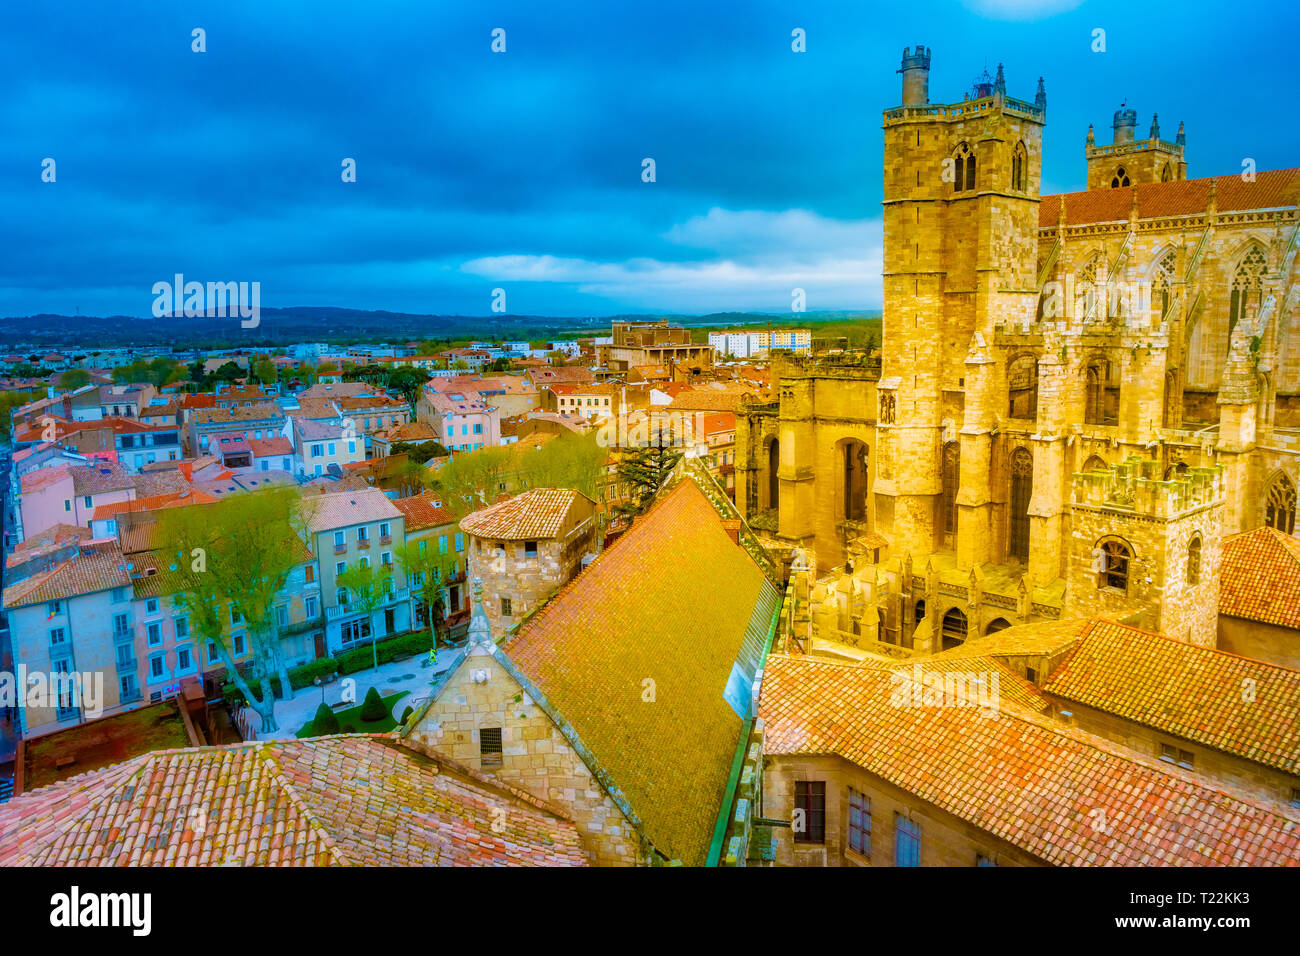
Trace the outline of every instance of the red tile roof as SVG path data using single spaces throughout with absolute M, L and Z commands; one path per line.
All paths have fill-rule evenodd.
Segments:
M 531 797 L 448 763 L 430 758 L 381 735 L 346 735 L 154 752 L 24 794 L 0 807 L 0 866 L 203 865 L 570 866 L 587 864 L 576 827 Z
M 1220 614 L 1300 630 L 1300 539 L 1269 527 L 1260 528 L 1228 537 L 1223 541 L 1219 605 Z
M 1300 167 L 1257 172 L 1254 182 L 1244 182 L 1240 175 L 1233 175 L 1137 185 L 1138 216 L 1142 219 L 1202 215 L 1207 210 L 1211 181 L 1216 184 L 1216 204 L 1219 212 L 1227 212 L 1297 206 L 1300 201 Z M 1064 197 L 1067 225 L 1126 221 L 1129 217 L 1133 194 L 1133 188 L 1115 188 L 1043 196 L 1039 208 L 1039 228 L 1055 227 L 1058 222 L 1060 203 Z
M 3 596 L 3 606 L 8 609 L 70 598 L 113 588 L 130 586 L 130 578 L 123 555 L 115 548 L 85 553 L 5 588 Z
M 748 553 L 728 536 L 719 512 L 692 479 L 686 478 L 669 490 L 621 538 L 530 619 L 502 650 L 568 724 L 643 824 L 646 836 L 660 853 L 691 866 L 705 863 L 743 723 L 723 694 L 738 671 L 758 667 L 779 593 Z M 654 703 L 644 696 L 653 685 Z
M 571 511 L 583 495 L 574 489 L 535 488 L 500 503 L 473 513 L 462 520 L 460 529 L 478 537 L 509 540 L 524 540 L 555 538 L 564 526 Z
M 455 524 L 455 516 L 440 504 L 435 505 L 437 497 L 427 492 L 419 495 L 396 499 L 392 502 L 405 517 L 405 528 L 408 533 L 433 527 Z
M 1095 619 L 1042 686 L 1045 693 L 1069 700 L 1292 774 L 1300 774 L 1300 671 L 1204 647 L 1108 621 Z
M 970 706 L 902 706 L 894 699 L 898 684 L 887 669 L 776 655 L 767 658 L 759 711 L 766 724 L 766 755 L 835 755 L 929 803 L 1049 863 L 1060 865 L 1294 865 L 1300 862 L 1300 819 L 1284 816 L 1275 808 L 1253 803 L 1145 761 L 1112 744 L 1004 703 L 991 717 Z

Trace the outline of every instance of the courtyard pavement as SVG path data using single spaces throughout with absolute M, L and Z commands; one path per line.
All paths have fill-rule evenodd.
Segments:
M 393 661 L 378 667 L 350 674 L 324 685 L 324 701 L 332 706 L 341 702 L 348 679 L 355 681 L 355 697 L 348 707 L 361 703 L 372 686 L 377 687 L 383 697 L 406 691 L 410 692 L 392 704 L 396 720 L 407 706 L 414 707 L 436 689 L 431 682 L 441 680 L 465 652 L 463 648 L 439 648 L 437 663 L 429 667 L 427 653 L 399 661 Z M 297 731 L 313 718 L 322 700 L 322 688 L 310 686 L 296 691 L 292 699 L 276 700 L 275 714 L 280 730 L 266 734 L 258 733 L 258 739 L 295 739 Z M 249 709 L 255 727 L 260 726 L 260 718 Z M 336 712 L 344 708 L 335 707 Z

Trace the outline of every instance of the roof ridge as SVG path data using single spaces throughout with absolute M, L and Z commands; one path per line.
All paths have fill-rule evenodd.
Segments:
M 331 855 L 342 865 L 350 865 L 350 861 L 329 830 L 319 818 L 286 775 L 273 754 L 267 752 L 269 743 L 284 746 L 300 745 L 304 750 L 312 745 L 300 741 L 260 741 L 253 749 L 253 756 L 271 769 L 271 774 L 267 783 L 277 786 L 297 811 L 303 815 Z

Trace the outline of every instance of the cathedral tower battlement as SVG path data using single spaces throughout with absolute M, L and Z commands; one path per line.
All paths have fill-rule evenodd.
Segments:
M 1185 180 L 1187 176 L 1187 164 L 1185 160 L 1185 131 L 1181 122 L 1175 141 L 1162 141 L 1157 114 L 1153 114 L 1148 136 L 1143 140 L 1136 140 L 1137 111 L 1123 105 L 1113 116 L 1111 145 L 1096 146 L 1094 130 L 1089 126 L 1085 147 L 1087 165 L 1086 188 L 1092 190 L 1129 187 L 1143 184 Z

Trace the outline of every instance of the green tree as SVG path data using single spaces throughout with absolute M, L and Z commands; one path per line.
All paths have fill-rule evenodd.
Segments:
M 431 377 L 427 371 L 411 366 L 403 366 L 392 370 L 386 382 L 386 388 L 400 395 L 409 405 L 413 418 L 416 412 L 416 407 L 423 390 L 424 385 Z
M 502 479 L 515 469 L 515 456 L 509 446 L 493 446 L 455 455 L 435 473 L 434 483 L 441 491 L 449 509 L 458 516 L 491 504 L 501 489 Z
M 12 411 L 45 396 L 41 393 L 26 391 L 2 391 L 0 395 L 0 424 L 4 433 L 8 435 L 12 424 Z
M 451 580 L 459 570 L 458 556 L 454 551 L 442 552 L 435 547 L 433 541 L 426 539 L 410 541 L 394 550 L 395 559 L 405 574 L 409 585 L 417 589 L 424 606 L 431 635 L 431 649 L 436 649 L 438 632 L 445 620 L 445 605 L 443 594 L 447 582 Z
M 263 385 L 274 384 L 277 380 L 277 371 L 274 363 L 267 355 L 263 355 L 254 360 L 250 368 L 250 376 Z
M 629 517 L 633 517 L 644 512 L 651 500 L 682 456 L 682 452 L 678 449 L 657 444 L 637 449 L 624 455 L 617 467 L 618 480 L 628 488 L 629 496 L 627 501 L 617 505 L 615 510 Z
M 449 454 L 447 449 L 435 440 L 420 443 L 397 441 L 390 444 L 390 455 L 406 454 L 410 461 L 422 465 L 426 464 L 432 457 L 445 457 Z
M 375 722 L 384 719 L 389 713 L 388 707 L 384 702 L 376 687 L 371 686 L 366 693 L 359 715 L 361 720 L 367 722 Z
M 280 488 L 234 496 L 212 505 L 167 509 L 158 521 L 159 551 L 170 558 L 174 582 L 173 603 L 187 612 L 194 632 L 217 647 L 228 671 L 247 700 L 262 718 L 263 731 L 277 731 L 271 677 L 278 676 L 283 694 L 293 694 L 274 613 L 277 595 L 282 591 L 292 570 L 309 559 L 304 543 L 302 502 L 296 489 Z M 233 653 L 230 624 L 243 623 L 252 657 L 250 675 L 261 684 L 256 696 L 237 668 Z
M 359 612 L 365 615 L 365 620 L 371 631 L 373 666 L 378 668 L 377 651 L 372 619 L 374 612 L 385 604 L 392 581 L 392 569 L 386 566 L 377 567 L 367 562 L 359 562 L 347 567 L 337 578 L 337 584 L 350 592 L 352 599 L 347 607 L 350 612 Z
M 573 488 L 594 500 L 599 500 L 606 475 L 608 449 L 600 445 L 597 432 L 586 434 L 565 433 L 535 450 L 519 447 L 517 477 L 519 485 L 527 488 L 538 487 Z
M 63 391 L 74 391 L 90 383 L 90 375 L 85 369 L 73 368 L 62 372 L 57 379 L 57 387 Z
M 227 361 L 216 370 L 213 376 L 217 380 L 228 383 L 233 383 L 245 377 L 247 373 L 239 364 L 233 361 Z

